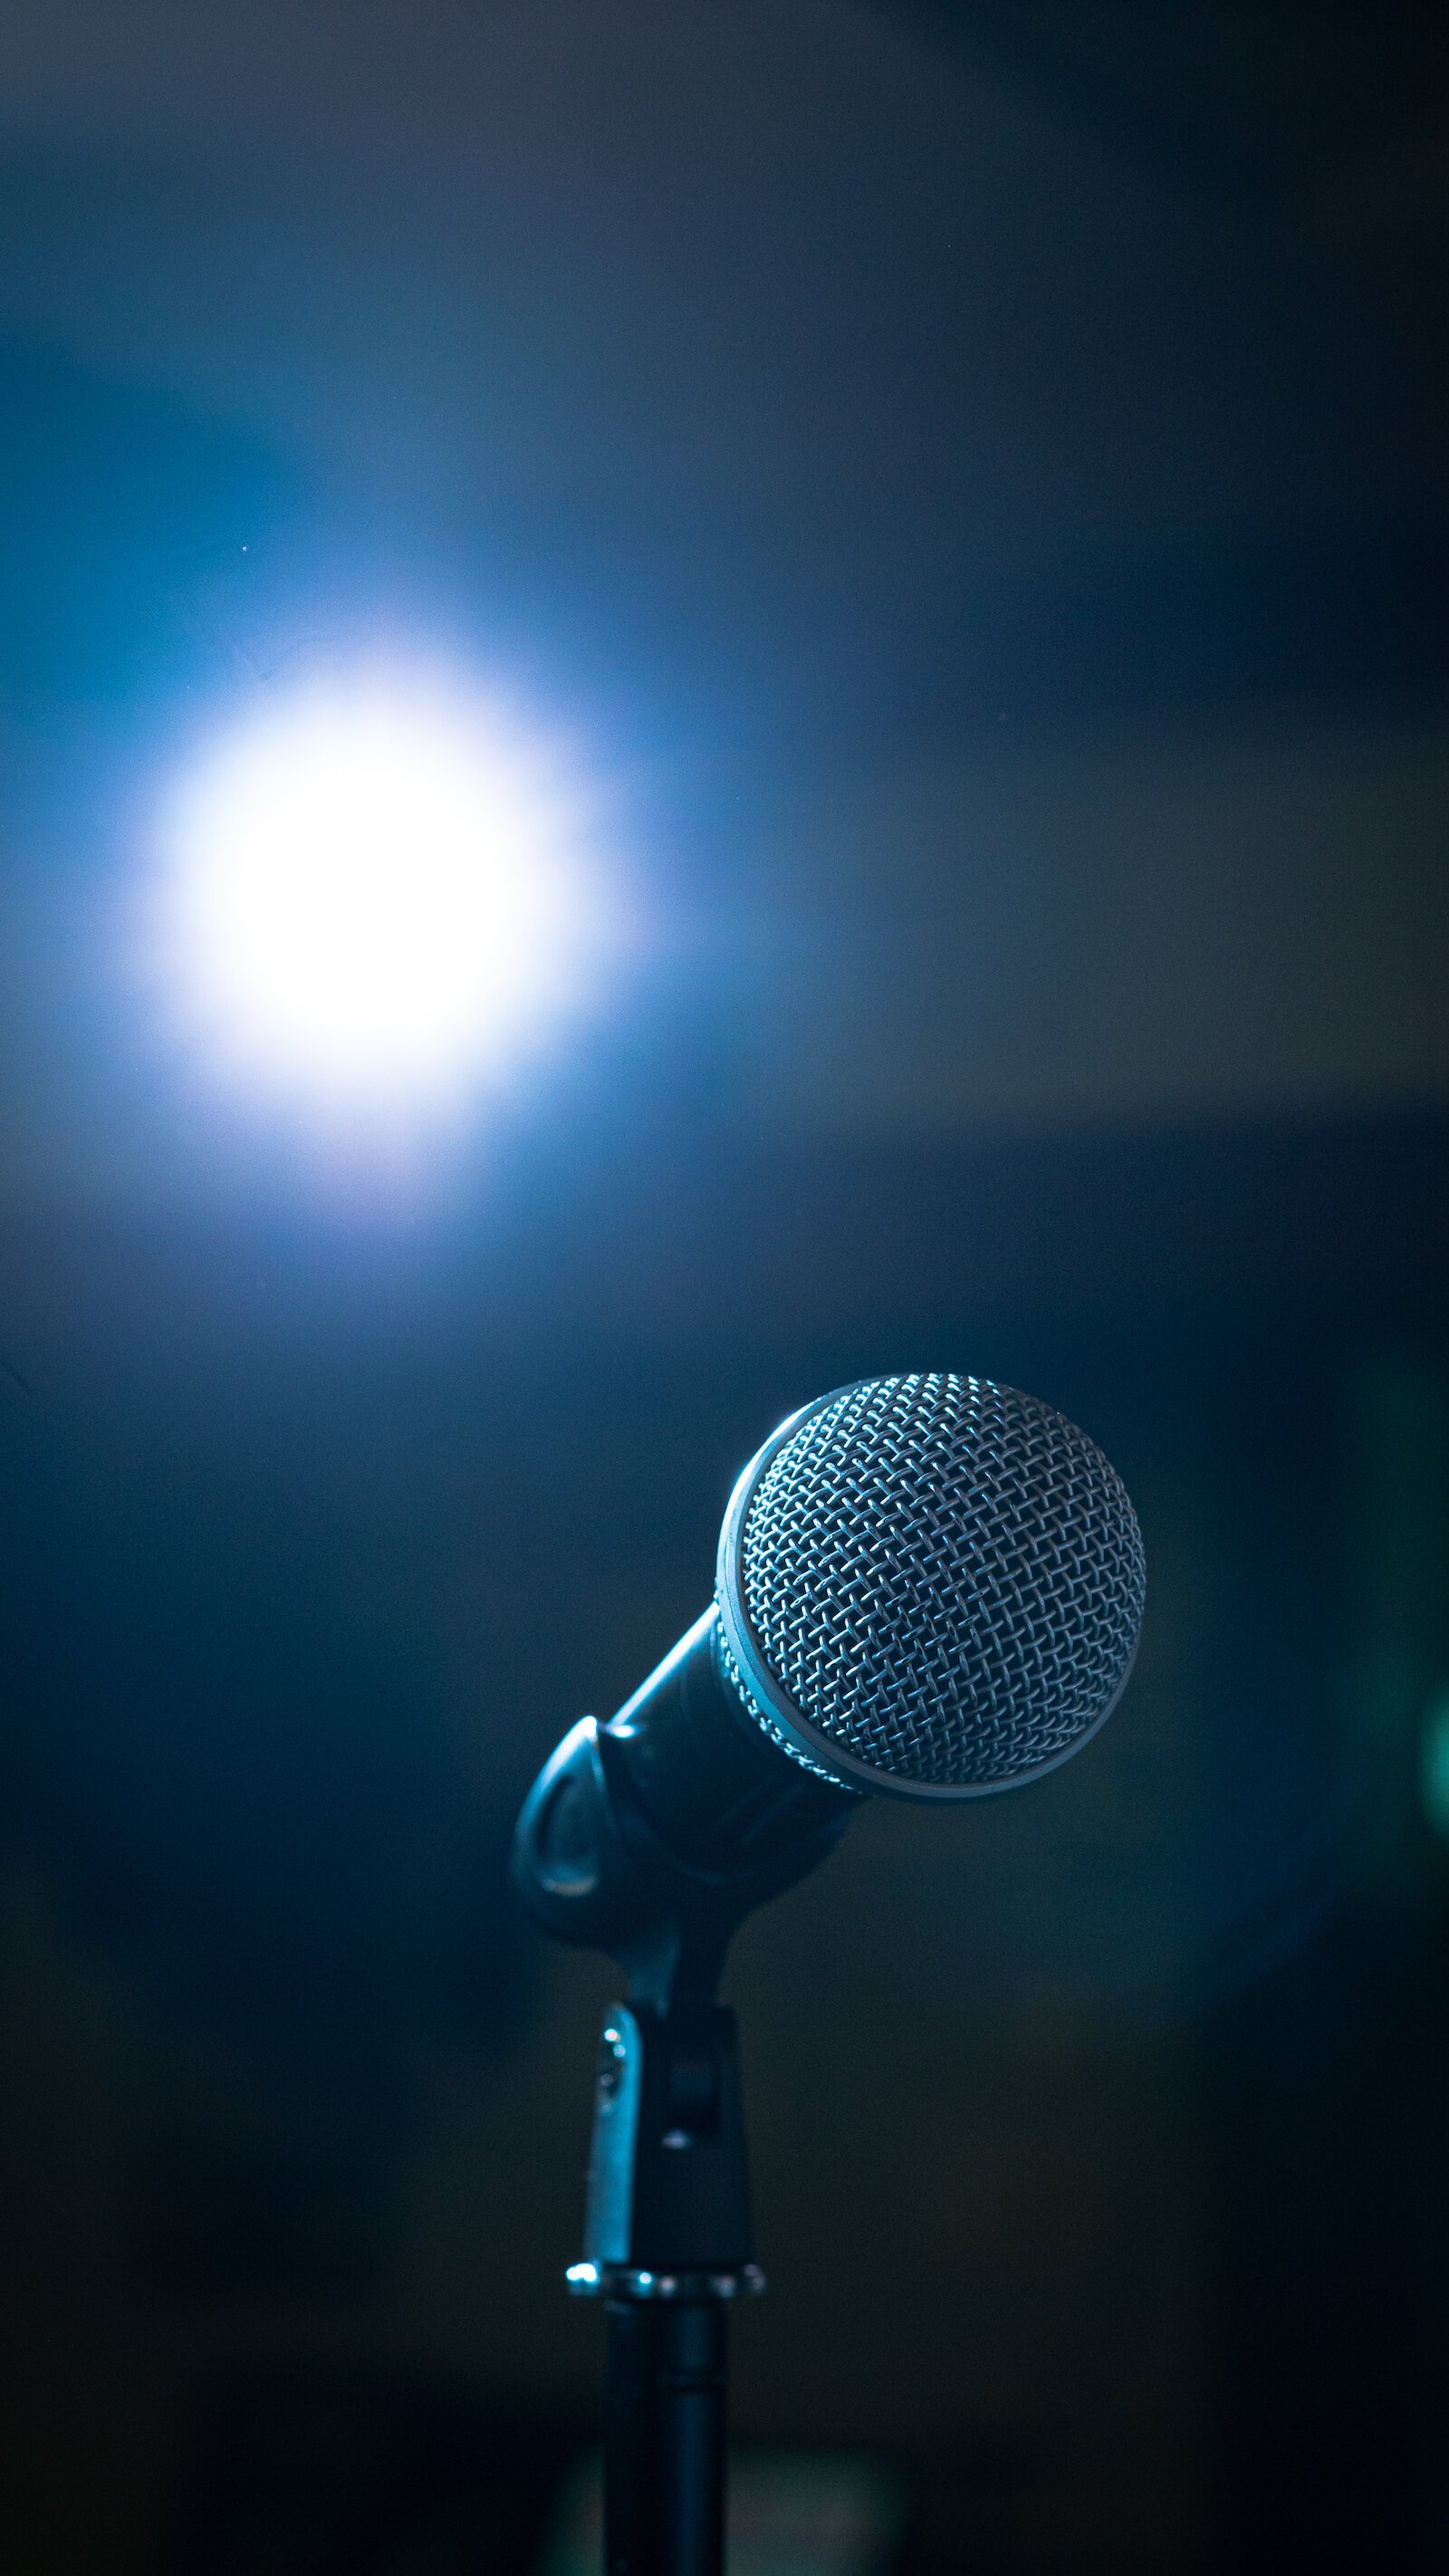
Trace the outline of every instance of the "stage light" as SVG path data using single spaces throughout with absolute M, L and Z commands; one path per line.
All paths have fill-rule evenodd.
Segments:
M 212 1051 L 249 1076 L 343 1106 L 451 1099 L 502 1069 L 579 991 L 593 908 L 591 880 L 580 846 L 579 800 L 561 763 L 487 705 L 436 684 L 374 674 L 309 687 L 222 735 L 174 791 L 166 820 L 163 941 L 177 1005 Z

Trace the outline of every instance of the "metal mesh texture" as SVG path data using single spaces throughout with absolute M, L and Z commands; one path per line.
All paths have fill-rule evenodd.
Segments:
M 805 1422 L 774 1456 L 748 1503 L 740 1540 L 743 1607 L 766 1666 L 804 1717 L 840 1748 L 889 1776 L 960 1789 L 1000 1784 L 1062 1756 L 1111 1704 L 1133 1655 L 1146 1591 L 1139 1527 L 1122 1483 L 1094 1443 L 1050 1407 L 1016 1391 L 958 1375 L 922 1374 L 868 1381 L 846 1389 Z

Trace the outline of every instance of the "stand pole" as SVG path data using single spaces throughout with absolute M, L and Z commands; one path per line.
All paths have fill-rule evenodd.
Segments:
M 680 2301 L 619 2299 L 608 2302 L 608 2392 L 606 2425 L 605 2576 L 724 2576 L 726 2329 L 724 2309 L 719 2299 Z
M 608 2346 L 604 2576 L 724 2576 L 726 2307 L 763 2290 L 764 2279 L 752 2257 L 745 2142 L 733 2015 L 703 1995 L 671 1996 L 663 2006 L 636 1993 L 630 2004 L 610 2007 L 601 2033 L 583 2259 L 567 2272 L 570 2290 L 606 2303 Z

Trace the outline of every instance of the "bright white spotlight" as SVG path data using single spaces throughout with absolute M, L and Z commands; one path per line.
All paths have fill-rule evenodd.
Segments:
M 576 842 L 576 815 L 557 768 L 491 711 L 435 688 L 378 676 L 311 688 L 224 738 L 172 799 L 165 898 L 174 971 L 211 1041 L 250 1071 L 333 1099 L 400 1103 L 466 1087 L 506 1062 L 575 990 L 587 935 L 588 890 Z

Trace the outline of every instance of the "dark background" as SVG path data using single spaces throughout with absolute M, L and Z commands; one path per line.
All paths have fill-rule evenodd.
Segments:
M 1324 6 L 527 6 L 45 0 L 0 23 L 0 853 L 0 1338 L 5 1702 L 0 1970 L 5 2576 L 529 2569 L 557 2481 L 597 2424 L 598 2320 L 568 2303 L 603 1962 L 546 1954 L 506 1905 L 500 1863 L 520 1793 L 564 1724 L 617 1703 L 707 1598 L 719 1513 L 736 1469 L 785 1409 L 859 1373 L 963 1367 L 1029 1386 L 1087 1425 L 1138 1499 L 1152 1572 L 1148 1634 L 1129 1700 L 1079 1765 L 969 1814 L 873 1808 L 823 1873 L 748 1927 L 735 1957 L 769 2298 L 737 2326 L 737 2425 L 749 2442 L 878 2460 L 910 2502 L 902 2565 L 930 2575 L 1441 2567 L 1449 2553 L 1449 1262 L 1443 342 L 1448 191 L 1442 13 Z M 409 1170 L 349 1160 L 181 1059 L 123 961 L 158 788 L 209 721 L 382 634 L 508 685 L 599 782 L 605 859 L 638 932 L 585 1018 Z

